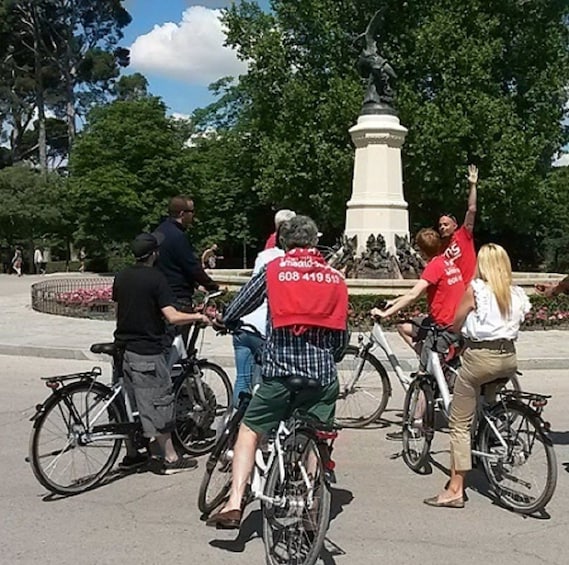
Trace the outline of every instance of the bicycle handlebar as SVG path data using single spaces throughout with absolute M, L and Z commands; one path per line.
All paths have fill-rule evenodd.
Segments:
M 213 326 L 217 333 L 221 335 L 231 334 L 236 335 L 242 332 L 245 332 L 253 335 L 263 340 L 264 342 L 265 338 L 257 328 L 251 324 L 245 323 L 239 321 L 234 327 L 230 328 L 224 325 L 217 322 L 214 322 Z

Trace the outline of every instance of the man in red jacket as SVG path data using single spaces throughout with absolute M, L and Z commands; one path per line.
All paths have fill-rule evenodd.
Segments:
M 274 259 L 245 285 L 225 312 L 222 322 L 230 329 L 242 317 L 258 307 L 267 298 L 269 311 L 266 342 L 263 352 L 262 370 L 263 382 L 253 397 L 244 417 L 234 451 L 230 497 L 222 510 L 208 519 L 207 525 L 225 529 L 239 529 L 242 514 L 241 502 L 253 468 L 256 448 L 261 435 L 271 431 L 292 410 L 298 408 L 324 422 L 332 421 L 335 413 L 335 403 L 339 391 L 336 364 L 348 343 L 347 323 L 348 293 L 343 276 L 327 264 L 315 247 L 318 237 L 318 229 L 310 217 L 296 216 L 279 227 L 278 236 L 285 250 L 285 256 Z M 310 380 L 316 386 L 300 390 L 291 407 L 291 390 L 286 380 L 293 376 Z

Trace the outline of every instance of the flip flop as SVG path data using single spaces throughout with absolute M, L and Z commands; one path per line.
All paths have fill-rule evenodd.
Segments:
M 463 497 L 445 501 L 439 501 L 438 495 L 430 498 L 424 499 L 424 504 L 434 507 L 453 508 L 464 508 L 465 505 Z

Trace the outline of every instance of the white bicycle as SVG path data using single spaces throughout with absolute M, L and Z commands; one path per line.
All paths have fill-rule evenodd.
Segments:
M 387 407 L 392 391 L 391 381 L 384 364 L 375 353 L 382 351 L 404 391 L 408 390 L 414 378 L 414 373 L 406 374 L 387 340 L 380 320 L 376 318 L 372 329 L 366 337 L 364 333 L 359 333 L 357 346 L 350 345 L 338 367 L 338 377 L 340 385 L 340 392 L 336 407 L 336 419 L 342 427 L 362 428 L 379 419 Z M 450 402 L 450 393 L 447 382 L 453 383 L 460 366 L 459 350 L 455 347 L 453 355 L 447 347 L 438 351 L 429 351 L 426 371 L 436 377 L 440 393 L 437 405 L 448 414 L 448 406 Z M 511 389 L 520 390 L 519 380 L 514 376 L 507 385 Z M 417 325 L 412 319 L 404 321 Z
M 331 496 L 329 488 L 334 479 L 334 461 L 330 458 L 338 430 L 321 422 L 312 420 L 298 411 L 294 412 L 280 422 L 275 432 L 270 435 L 266 447 L 257 449 L 249 496 L 245 502 L 257 499 L 261 501 L 263 520 L 263 537 L 267 562 L 271 565 L 286 563 L 301 565 L 311 565 L 316 562 L 323 546 L 329 523 Z M 208 515 L 225 501 L 230 490 L 233 450 L 240 424 L 251 398 L 250 394 L 242 392 L 238 409 L 227 424 L 217 443 L 208 458 L 198 497 L 198 507 L 203 514 Z M 292 377 L 286 380 L 291 390 L 291 406 L 298 391 L 311 386 L 314 381 Z

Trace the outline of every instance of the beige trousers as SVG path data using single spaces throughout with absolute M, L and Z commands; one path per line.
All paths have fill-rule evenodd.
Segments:
M 468 471 L 472 468 L 471 453 L 471 428 L 477 405 L 481 385 L 499 379 L 508 378 L 514 375 L 517 368 L 516 350 L 512 346 L 505 351 L 486 349 L 466 349 L 462 355 L 462 365 L 455 383 L 450 418 L 450 439 L 451 463 L 457 471 Z

